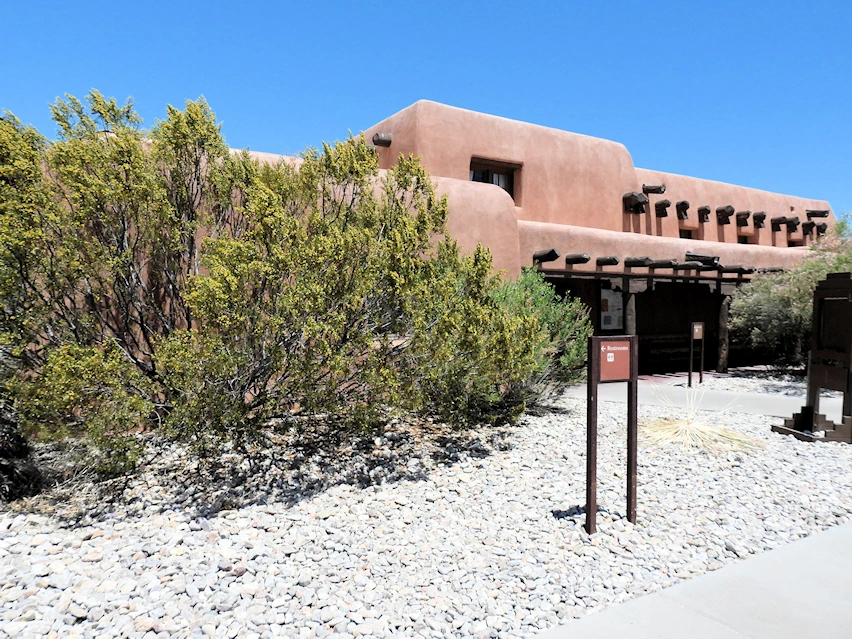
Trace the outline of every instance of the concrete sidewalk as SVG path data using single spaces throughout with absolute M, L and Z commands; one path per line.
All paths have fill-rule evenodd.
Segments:
M 672 406 L 678 408 L 688 408 L 694 404 L 700 410 L 741 412 L 787 418 L 800 411 L 805 402 L 805 396 L 798 396 L 714 390 L 704 390 L 696 382 L 692 388 L 671 385 L 671 381 L 652 377 L 639 380 L 638 401 L 640 405 Z M 626 402 L 626 383 L 599 384 L 598 391 L 599 401 Z M 842 399 L 838 397 L 820 399 L 820 410 L 829 420 L 840 421 Z M 567 392 L 571 396 L 586 398 L 586 385 L 571 387 Z
M 852 594 L 852 523 L 848 523 L 690 580 L 660 592 L 644 596 L 591 615 L 538 635 L 542 639 L 794 639 L 852 639 L 852 606 L 849 599 Z

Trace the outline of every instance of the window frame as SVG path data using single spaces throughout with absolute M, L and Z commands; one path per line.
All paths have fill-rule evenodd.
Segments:
M 472 156 L 469 166 L 469 180 L 475 182 L 490 184 L 497 186 L 507 192 L 514 201 L 518 190 L 518 176 L 515 174 L 521 170 L 523 164 L 495 160 L 474 156 Z M 506 187 L 494 181 L 494 175 L 505 176 L 506 180 Z M 475 173 L 483 173 L 485 178 L 482 180 L 475 179 Z

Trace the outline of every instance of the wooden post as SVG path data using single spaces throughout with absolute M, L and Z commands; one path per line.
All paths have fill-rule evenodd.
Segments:
M 635 335 L 630 338 L 630 348 L 631 364 L 630 377 L 628 381 L 627 412 L 627 518 L 629 522 L 636 524 L 637 496 L 637 481 L 638 467 L 637 463 L 638 447 L 638 421 L 637 417 L 638 391 L 638 339 Z
M 688 387 L 691 388 L 692 386 L 693 362 L 694 360 L 694 329 L 692 323 L 690 326 L 690 338 L 689 355 L 688 378 Z
M 718 356 L 716 371 L 719 373 L 726 373 L 728 369 L 729 338 L 728 325 L 728 320 L 730 305 L 730 295 L 721 294 L 721 300 L 719 314 L 719 333 Z
M 841 422 L 847 417 L 852 416 L 852 370 L 851 368 L 847 374 L 846 390 L 843 395 L 843 403 L 841 417 Z
M 704 353 L 705 331 L 705 326 L 703 322 L 692 322 L 690 328 L 689 368 L 688 387 L 692 388 L 692 376 L 694 364 L 694 344 L 697 338 L 701 343 L 700 348 L 699 379 L 699 383 L 703 383 Z
M 625 319 L 625 333 L 628 335 L 637 335 L 636 318 L 636 297 L 635 293 L 629 290 L 629 280 L 625 285 L 625 291 L 624 295 L 625 299 L 624 309 Z
M 593 534 L 596 530 L 596 513 L 597 509 L 596 494 L 597 431 L 597 406 L 599 366 L 600 360 L 600 350 L 597 346 L 597 341 L 589 336 L 588 341 L 587 384 L 587 460 L 586 504 L 585 508 L 586 522 L 585 527 L 588 534 Z

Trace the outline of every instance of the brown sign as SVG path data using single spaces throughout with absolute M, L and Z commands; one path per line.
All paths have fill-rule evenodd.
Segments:
M 586 452 L 587 476 L 586 486 L 585 527 L 589 535 L 596 532 L 597 494 L 598 387 L 603 382 L 627 381 L 627 521 L 636 523 L 636 502 L 638 437 L 637 414 L 638 379 L 638 336 L 619 335 L 610 337 L 592 336 L 588 337 L 587 414 L 587 448 Z
M 600 354 L 600 376 L 599 380 L 602 382 L 613 381 L 625 381 L 630 379 L 630 373 L 631 369 L 630 364 L 630 342 L 626 340 L 600 340 L 599 344 Z
M 692 322 L 692 335 L 693 339 L 700 340 L 704 339 L 704 322 Z

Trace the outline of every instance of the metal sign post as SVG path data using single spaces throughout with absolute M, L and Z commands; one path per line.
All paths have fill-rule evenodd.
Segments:
M 597 496 L 597 409 L 598 383 L 628 381 L 627 417 L 627 519 L 632 523 L 636 523 L 636 496 L 638 435 L 637 412 L 638 368 L 638 336 L 632 336 L 588 337 L 587 422 L 587 457 L 586 518 L 585 528 L 590 535 L 596 531 Z
M 689 363 L 688 387 L 692 388 L 692 377 L 694 358 L 694 341 L 698 339 L 701 343 L 700 354 L 699 383 L 703 383 L 704 353 L 704 322 L 692 322 L 691 327 Z

